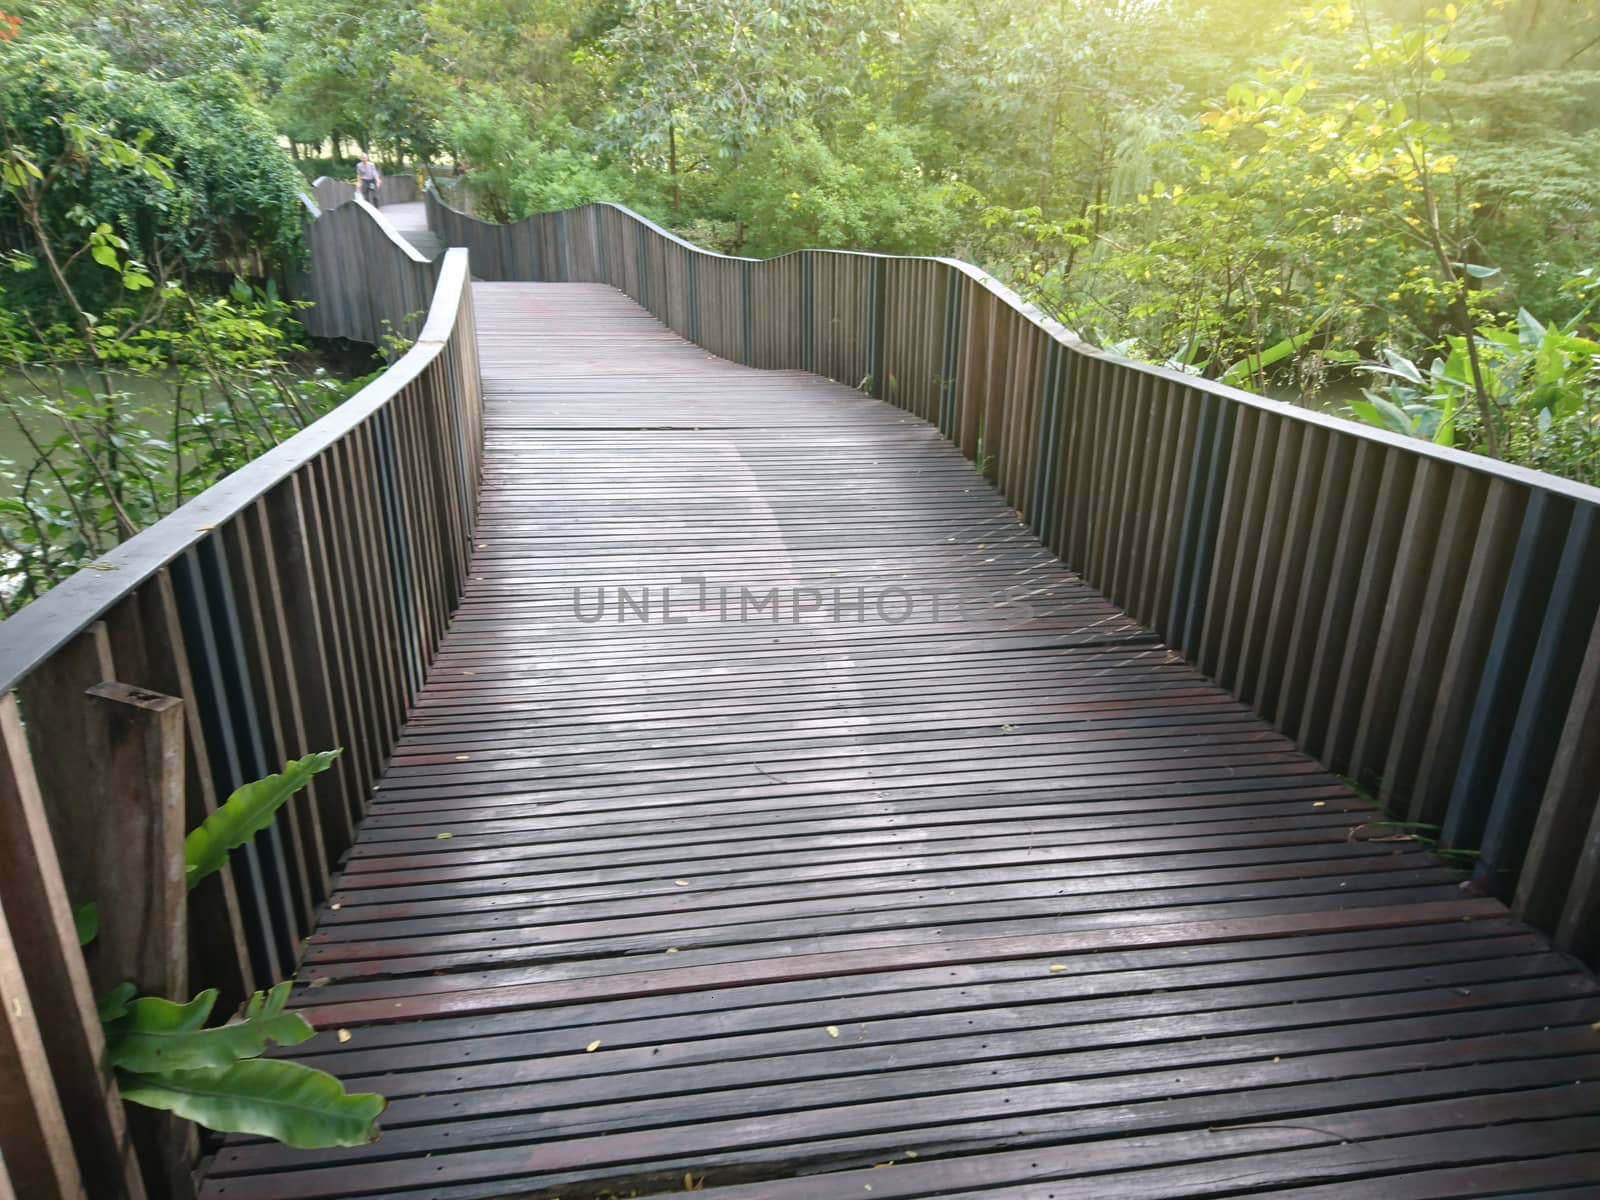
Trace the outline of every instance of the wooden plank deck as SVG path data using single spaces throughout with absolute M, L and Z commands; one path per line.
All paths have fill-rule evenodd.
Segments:
M 709 357 L 612 290 L 590 285 L 476 285 L 489 418 L 486 493 L 472 583 L 305 959 L 301 1004 L 323 1033 L 296 1053 L 392 1098 L 378 1145 L 316 1154 L 236 1138 L 217 1154 L 202 1193 L 213 1200 L 324 1197 L 638 1196 L 698 1189 L 744 1198 L 1296 1196 L 1305 1199 L 1600 1195 L 1600 998 L 1593 979 L 1408 841 L 1362 840 L 1367 804 L 1073 578 L 936 431 L 886 405 L 809 375 L 757 372 Z M 616 588 L 650 589 L 649 618 L 617 619 Z M 777 590 L 782 612 L 739 613 L 740 590 Z
M 380 204 L 380 210 L 383 216 L 407 242 L 426 257 L 432 259 L 442 252 L 442 244 L 428 226 L 425 205 L 421 200 L 400 203 Z

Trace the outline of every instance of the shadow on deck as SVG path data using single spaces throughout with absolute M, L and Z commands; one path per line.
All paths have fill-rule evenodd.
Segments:
M 208 1198 L 626 1196 L 704 1188 L 743 1198 L 1020 1196 L 1109 1200 L 1264 1194 L 1312 1198 L 1590 1195 L 1600 1172 L 1600 999 L 1592 978 L 1410 841 L 1381 836 L 1366 802 L 1063 568 L 936 428 L 821 377 L 733 366 L 680 339 L 619 293 L 600 285 L 480 284 L 474 287 L 487 407 L 486 481 L 471 583 L 305 957 L 300 1003 L 323 1032 L 295 1054 L 392 1098 L 380 1144 L 317 1154 L 236 1138 L 214 1160 L 203 1193 Z

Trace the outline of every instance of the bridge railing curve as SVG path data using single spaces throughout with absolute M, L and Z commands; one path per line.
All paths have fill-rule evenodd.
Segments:
M 320 176 L 311 185 L 311 193 L 320 209 L 324 211 L 333 210 L 355 198 L 359 192 L 354 183 L 349 180 Z M 414 202 L 421 198 L 416 176 L 410 173 L 402 173 L 383 177 L 379 204 L 405 203 Z
M 1324 763 L 1376 793 L 1394 816 L 1475 861 L 1477 884 L 1509 899 L 1524 917 L 1593 961 L 1600 944 L 1600 489 L 1384 432 L 1160 367 L 1122 359 L 1084 343 L 973 266 L 955 260 L 809 250 L 761 261 L 706 252 L 619 205 L 593 204 L 496 226 L 454 210 L 428 189 L 429 224 L 446 245 L 470 247 L 475 274 L 486 280 L 596 281 L 621 289 L 676 331 L 715 354 L 756 367 L 810 370 L 866 391 L 939 426 L 1069 566 Z
M 313 303 L 301 318 L 310 334 L 320 337 L 341 337 L 371 345 L 384 345 L 391 338 L 415 338 L 428 314 L 444 260 L 428 258 L 415 249 L 377 209 L 360 198 L 349 184 L 340 184 L 349 193 L 334 207 L 320 210 L 308 202 L 305 235 L 309 252 L 308 266 L 297 290 Z M 323 178 L 317 184 L 334 183 Z
M 313 920 L 465 584 L 482 469 L 481 393 L 467 251 L 453 250 L 428 264 L 358 200 L 312 222 L 312 330 L 371 340 L 417 311 L 416 343 L 378 378 L 337 408 L 0 623 L 0 1042 L 7 1093 L 0 1129 L 0 1192 L 8 1176 L 19 1196 L 142 1196 L 144 1186 L 105 1059 L 94 999 L 126 979 L 148 994 L 179 996 L 217 986 L 223 1013 L 244 996 L 292 974 Z M 282 769 L 285 760 L 337 746 L 345 753 L 218 874 L 184 897 L 181 839 L 238 786 Z M 80 956 L 73 912 L 89 902 L 98 906 L 99 936 Z

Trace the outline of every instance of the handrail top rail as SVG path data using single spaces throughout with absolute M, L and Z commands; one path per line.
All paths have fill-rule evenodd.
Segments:
M 382 210 L 374 207 L 360 196 L 359 191 L 336 207 L 341 208 L 354 203 L 373 220 L 389 242 L 408 260 L 419 265 L 424 265 L 433 261 L 416 249 L 383 214 Z M 335 211 L 335 209 L 322 210 L 314 199 L 302 191 L 301 196 L 318 217 L 325 211 Z M 312 186 L 324 181 L 337 182 L 322 176 L 313 182 Z
M 1094 346 L 975 265 L 959 259 L 942 256 L 891 255 L 868 251 L 804 248 L 766 259 L 729 255 L 703 248 L 674 234 L 624 205 L 598 200 L 594 203 L 532 216 L 554 216 L 588 207 L 611 208 L 679 247 L 710 258 L 750 265 L 776 262 L 801 254 L 823 254 L 900 261 L 938 262 L 960 272 L 1001 301 L 1015 309 L 1060 342 L 1081 353 L 1157 379 L 1176 381 L 1194 390 L 1345 435 L 1354 436 L 1388 447 L 1413 453 L 1515 483 L 1544 490 L 1577 502 L 1600 505 L 1600 487 L 1484 456 L 1402 435 L 1250 392 L 1222 383 L 1160 365 L 1124 357 Z M 457 216 L 486 225 L 496 225 L 450 206 L 429 179 L 425 187 L 439 204 Z
M 8 692 L 125 596 L 208 535 L 213 528 L 236 517 L 261 496 L 378 413 L 441 354 L 457 321 L 470 279 L 467 249 L 453 248 L 445 251 L 438 281 L 424 325 L 415 343 L 377 378 L 322 417 L 216 483 L 157 522 L 112 549 L 0 623 L 0 693 Z M 358 200 L 372 217 L 378 212 Z M 430 261 L 411 251 L 419 263 Z

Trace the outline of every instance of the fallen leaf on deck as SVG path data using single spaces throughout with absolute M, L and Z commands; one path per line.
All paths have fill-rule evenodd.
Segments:
M 593 1041 L 586 1046 L 586 1052 L 592 1053 L 598 1050 L 602 1044 L 601 1040 L 598 1039 Z
M 826 1027 L 826 1031 L 831 1038 L 839 1038 L 839 1029 L 835 1026 L 831 1025 Z
M 348 1029 L 342 1028 L 337 1031 L 337 1038 L 340 1043 L 345 1043 L 351 1041 L 352 1035 Z
M 436 839 L 449 839 L 453 837 L 453 834 L 449 832 L 442 832 L 437 834 L 436 835 Z
M 689 886 L 688 880 L 673 880 L 675 886 L 684 887 Z
M 1051 964 L 1048 969 L 1052 973 L 1058 973 L 1066 971 L 1067 967 L 1063 964 Z

